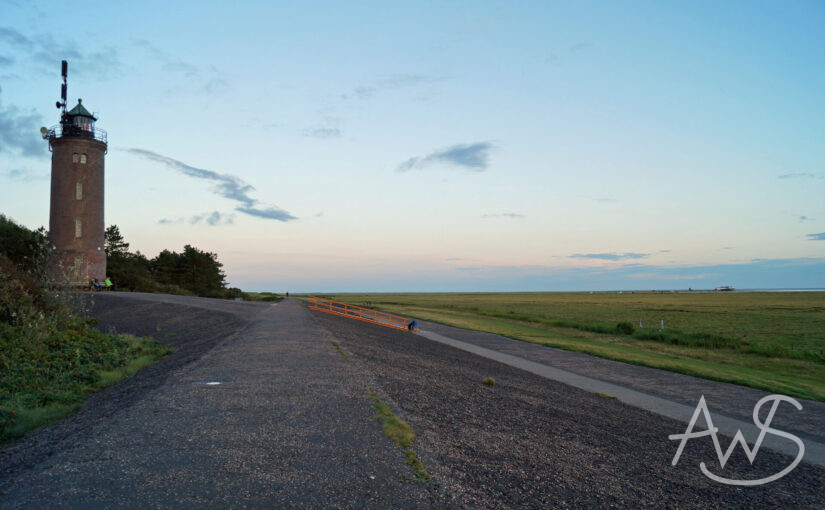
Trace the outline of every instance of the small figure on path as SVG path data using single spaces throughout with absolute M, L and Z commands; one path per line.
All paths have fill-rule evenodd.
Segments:
M 103 286 L 99 281 L 97 278 L 94 278 L 91 283 L 91 287 L 96 291 L 101 291 L 103 287 Z
M 289 292 L 287 291 L 285 295 L 287 299 L 288 297 L 289 299 Z
M 104 282 L 106 290 L 111 291 L 116 291 L 116 289 L 112 282 L 112 280 L 107 275 Z
M 408 325 L 408 330 L 411 332 L 416 330 L 418 326 L 417 323 L 417 321 L 413 320 Z

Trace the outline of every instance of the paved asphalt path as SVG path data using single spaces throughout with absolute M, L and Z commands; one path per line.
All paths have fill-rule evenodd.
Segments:
M 91 396 L 84 411 L 41 430 L 0 454 L 0 508 L 9 508 L 549 508 L 664 507 L 697 508 L 825 508 L 825 469 L 804 462 L 778 482 L 754 488 L 722 486 L 699 473 L 699 461 L 707 462 L 712 471 L 735 478 L 767 477 L 791 463 L 787 456 L 762 450 L 751 467 L 739 449 L 722 471 L 708 440 L 688 444 L 677 467 L 669 465 L 677 445 L 666 437 L 685 429 L 679 422 L 408 333 L 309 310 L 293 299 L 274 305 L 166 296 L 117 293 L 97 296 L 87 306 L 103 328 L 150 335 L 179 349 L 172 355 L 118 385 Z M 418 433 L 412 445 L 437 483 L 426 485 L 410 481 L 412 473 L 400 449 L 382 434 L 366 394 L 370 387 Z M 483 377 L 494 377 L 496 387 L 480 384 Z
M 38 441 L 36 435 L 0 455 L 0 508 L 228 508 L 425 507 L 436 504 L 433 488 L 407 482 L 413 476 L 400 449 L 384 436 L 367 396 L 368 376 L 346 361 L 314 323 L 309 312 L 295 300 L 263 307 L 222 301 L 171 297 L 131 296 L 123 294 L 95 298 L 117 309 L 119 319 L 104 313 L 104 323 L 144 323 L 163 310 L 175 310 L 167 320 L 148 325 L 162 339 L 193 310 L 174 309 L 182 303 L 192 303 L 212 317 L 243 328 L 184 365 L 172 368 L 159 385 L 101 414 L 93 400 L 82 412 L 39 433 L 57 442 Z M 82 423 L 82 429 L 68 435 L 48 429 L 65 427 L 65 421 Z M 106 401 L 110 388 L 97 395 Z

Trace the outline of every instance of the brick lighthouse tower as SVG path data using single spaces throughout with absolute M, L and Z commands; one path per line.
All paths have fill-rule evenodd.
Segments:
M 88 286 L 93 277 L 103 281 L 106 275 L 106 257 L 104 249 L 104 158 L 107 151 L 107 133 L 95 127 L 96 117 L 86 109 L 79 98 L 75 107 L 67 112 L 67 62 L 62 60 L 62 74 L 61 101 L 56 104 L 61 110 L 60 124 L 49 129 L 41 128 L 44 139 L 48 140 L 49 148 L 52 153 L 49 234 L 50 249 L 49 266 L 50 272 L 59 284 L 74 286 Z

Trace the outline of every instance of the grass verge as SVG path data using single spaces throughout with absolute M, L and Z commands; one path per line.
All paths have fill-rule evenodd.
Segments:
M 339 342 L 333 341 L 331 339 L 331 343 L 337 351 L 344 359 L 348 361 L 349 359 L 349 355 L 341 349 Z
M 403 453 L 407 459 L 406 463 L 411 466 L 415 474 L 415 481 L 427 483 L 432 481 L 431 477 L 428 473 L 415 452 L 409 447 L 415 437 L 415 433 L 408 424 L 396 416 L 393 412 L 391 408 L 381 401 L 375 392 L 369 390 L 369 397 L 372 401 L 374 407 L 378 414 L 374 417 L 381 422 L 383 431 L 393 442 L 402 448 L 404 448 Z
M 114 384 L 171 353 L 170 349 L 150 338 L 140 338 L 128 335 L 103 334 L 79 321 L 66 329 L 54 332 L 39 345 L 29 342 L 17 342 L 0 333 L 0 445 L 6 444 L 53 421 L 64 418 L 82 408 L 85 398 L 90 394 Z

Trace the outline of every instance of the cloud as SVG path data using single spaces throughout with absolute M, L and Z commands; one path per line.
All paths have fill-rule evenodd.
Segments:
M 304 136 L 322 139 L 326 139 L 340 137 L 342 133 L 340 129 L 336 128 L 322 127 L 316 128 L 309 128 L 303 131 Z
M 72 39 L 56 39 L 50 34 L 27 35 L 8 27 L 0 27 L 0 42 L 14 49 L 16 55 L 21 62 L 32 63 L 41 73 L 59 77 L 59 60 L 68 60 L 70 67 L 70 76 L 74 73 L 81 76 L 93 76 L 97 80 L 105 80 L 120 74 L 122 68 L 116 48 L 108 46 L 101 46 L 85 40 L 80 46 Z
M 805 215 L 802 215 L 798 216 L 798 218 L 799 222 L 802 223 L 808 221 L 813 221 L 813 218 L 811 218 Z
M 570 258 L 593 259 L 600 260 L 607 260 L 614 261 L 632 259 L 643 259 L 649 257 L 650 254 L 638 253 L 620 253 L 613 252 L 609 253 L 600 253 L 578 254 L 574 254 L 567 256 Z
M 192 65 L 173 55 L 158 48 L 145 39 L 135 40 L 135 45 L 145 50 L 148 55 L 157 61 L 161 63 L 163 71 L 182 73 L 184 76 L 192 78 L 198 76 L 199 70 L 196 66 Z
M 33 47 L 33 42 L 27 37 L 21 33 L 11 28 L 5 27 L 0 27 L 0 41 L 16 47 L 25 49 Z
M 436 277 L 417 273 L 415 281 L 400 288 L 407 290 L 411 287 L 423 292 L 446 291 L 462 292 L 487 291 L 572 291 L 670 289 L 678 288 L 711 289 L 721 285 L 732 285 L 739 289 L 825 288 L 825 258 L 799 258 L 795 259 L 766 259 L 734 264 L 687 266 L 661 266 L 634 264 L 615 267 L 563 267 L 548 265 L 499 266 L 491 265 L 470 265 L 451 268 L 454 276 L 440 274 Z M 393 291 L 399 288 L 385 287 L 384 291 Z
M 617 203 L 618 201 L 617 199 L 608 197 L 603 197 L 601 198 L 596 198 L 592 199 L 596 202 L 601 203 Z
M 13 58 L 2 56 L 4 55 L 0 55 L 0 67 L 4 67 L 12 65 L 14 62 Z
M 664 250 L 659 250 L 659 253 L 670 253 L 673 251 L 670 249 L 662 249 Z
M 798 173 L 793 173 L 783 174 L 778 176 L 779 179 L 804 179 L 808 178 L 813 179 L 821 179 L 825 178 L 825 175 L 821 174 L 816 174 L 808 172 L 802 172 Z
M 571 45 L 568 49 L 570 53 L 577 53 L 582 52 L 591 48 L 595 46 L 591 43 L 582 42 Z
M 271 219 L 285 222 L 298 219 L 287 212 L 281 209 L 274 207 L 266 208 L 264 209 L 252 207 L 237 207 L 235 210 L 249 215 L 266 219 Z
M 442 163 L 466 168 L 474 171 L 481 172 L 488 168 L 489 164 L 489 151 L 494 148 L 493 144 L 486 142 L 481 142 L 472 144 L 458 144 L 443 149 L 437 150 L 426 156 L 420 157 L 413 157 L 397 166 L 397 171 L 401 172 L 424 167 L 434 164 Z
M 486 214 L 482 215 L 482 218 L 500 218 L 521 219 L 526 217 L 523 214 L 513 213 L 498 213 L 496 214 Z
M 223 174 L 210 170 L 194 167 L 177 160 L 156 153 L 148 150 L 135 148 L 121 150 L 148 160 L 160 163 L 191 177 L 211 181 L 214 185 L 213 192 L 220 196 L 241 203 L 234 210 L 252 216 L 287 222 L 298 218 L 277 207 L 260 207 L 258 199 L 253 199 L 248 195 L 255 190 L 252 186 L 235 176 L 227 174 Z
M 437 79 L 421 74 L 417 74 L 401 73 L 392 75 L 382 80 L 381 84 L 385 87 L 390 89 L 394 89 L 428 83 L 435 81 Z
M 369 99 L 375 95 L 376 91 L 376 87 L 367 87 L 361 86 L 354 89 L 353 94 L 358 98 L 364 100 Z M 346 93 L 343 97 L 346 99 Z
M 18 154 L 23 156 L 44 157 L 48 155 L 46 143 L 42 139 L 39 129 L 43 122 L 42 116 L 33 110 L 26 112 L 14 106 L 4 107 L 2 103 L 2 90 L 0 87 L 0 153 Z
M 364 85 L 356 87 L 349 93 L 341 94 L 340 98 L 346 100 L 352 97 L 361 100 L 369 100 L 378 94 L 383 91 L 396 90 L 435 82 L 441 79 L 423 74 L 405 73 L 397 73 L 381 79 L 369 85 Z
M 205 223 L 211 226 L 222 225 L 229 225 L 234 223 L 234 215 L 221 214 L 221 213 L 217 211 L 194 216 L 189 219 L 189 224 L 194 224 Z
M 807 240 L 816 241 L 825 241 L 825 232 L 821 232 L 823 233 L 816 233 L 808 234 L 805 236 L 809 239 Z
M 202 92 L 209 94 L 214 94 L 226 91 L 229 87 L 227 75 L 211 65 L 206 71 L 178 57 L 158 48 L 148 41 L 143 39 L 134 41 L 134 44 L 141 48 L 153 59 L 161 64 L 161 69 L 167 72 L 179 74 L 186 78 L 190 81 L 196 83 L 197 88 Z

